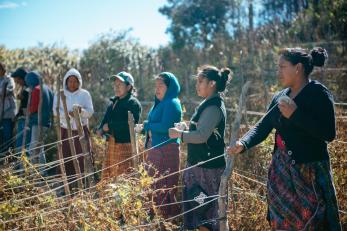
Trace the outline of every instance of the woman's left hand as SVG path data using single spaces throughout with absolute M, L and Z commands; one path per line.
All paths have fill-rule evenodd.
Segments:
M 141 133 L 143 129 L 143 124 L 136 124 L 134 128 L 134 131 L 137 133 Z
M 173 127 L 174 128 L 169 128 L 169 137 L 174 139 L 176 138 L 180 138 L 181 136 L 181 134 L 183 131 Z
M 294 112 L 297 108 L 297 107 L 296 103 L 292 100 L 289 102 L 280 101 L 278 104 L 278 107 L 281 113 L 284 117 L 288 119 Z
M 68 112 L 69 116 L 72 118 L 74 118 L 74 114 L 73 111 L 69 111 L 71 112 Z

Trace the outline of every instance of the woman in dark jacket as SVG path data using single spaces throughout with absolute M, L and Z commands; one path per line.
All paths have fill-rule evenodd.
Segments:
M 179 126 L 169 129 L 169 134 L 171 138 L 181 138 L 181 141 L 188 144 L 187 167 L 194 165 L 202 161 L 207 161 L 212 158 L 222 155 L 225 147 L 224 140 L 224 136 L 226 117 L 226 111 L 223 99 L 219 93 L 224 91 L 231 72 L 228 68 L 220 70 L 213 66 L 203 66 L 198 69 L 196 84 L 196 89 L 198 96 L 205 98 L 196 109 L 189 123 L 189 131 L 184 131 L 187 125 Z M 184 172 L 183 179 L 184 186 L 183 193 L 183 200 L 188 201 L 196 197 L 203 195 L 208 196 L 215 200 L 198 209 L 199 203 L 184 203 L 184 212 L 188 212 L 184 216 L 184 227 L 187 229 L 194 229 L 199 228 L 200 231 L 211 230 L 219 230 L 218 224 L 212 220 L 218 217 L 218 207 L 217 198 L 221 176 L 225 167 L 225 161 L 223 155 L 221 157 L 190 169 Z
M 106 134 L 108 141 L 107 153 L 103 164 L 102 179 L 114 177 L 128 172 L 132 166 L 132 160 L 124 161 L 132 156 L 132 152 L 128 120 L 128 111 L 132 112 L 136 124 L 139 121 L 142 109 L 140 103 L 137 98 L 134 97 L 132 93 L 134 90 L 134 78 L 128 73 L 123 71 L 110 77 L 114 82 L 114 86 L 115 96 L 109 99 L 111 102 L 107 108 L 105 115 L 100 124 L 98 132 L 99 135 Z
M 11 74 L 11 76 L 14 80 L 16 84 L 16 88 L 18 85 L 20 89 L 18 96 L 17 94 L 17 101 L 18 99 L 20 103 L 19 106 L 18 111 L 15 117 L 17 123 L 16 134 L 17 132 L 16 145 L 16 152 L 18 152 L 22 146 L 23 137 L 25 122 L 25 117 L 28 99 L 29 97 L 29 90 L 25 82 L 25 76 L 28 72 L 23 68 L 17 68 L 16 71 Z M 26 135 L 26 139 L 25 144 L 28 148 L 31 134 L 28 132 Z
M 267 198 L 268 202 L 268 219 L 272 230 L 341 230 L 338 213 L 338 209 L 335 191 L 333 183 L 327 147 L 327 143 L 332 141 L 336 135 L 333 97 L 326 87 L 317 81 L 310 80 L 309 76 L 315 66 L 323 66 L 327 57 L 327 51 L 321 48 L 314 48 L 309 52 L 300 48 L 287 48 L 280 51 L 279 68 L 279 79 L 283 86 L 288 88 L 276 93 L 264 118 L 252 129 L 243 136 L 234 147 L 228 147 L 228 154 L 234 154 L 242 152 L 262 142 L 275 127 L 276 131 L 274 151 L 269 169 L 267 186 L 268 192 Z

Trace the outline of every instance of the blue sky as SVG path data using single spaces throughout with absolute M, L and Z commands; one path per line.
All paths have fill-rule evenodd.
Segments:
M 25 48 L 35 46 L 40 42 L 47 44 L 57 43 L 62 46 L 65 45 L 72 49 L 81 49 L 85 48 L 96 39 L 99 34 L 110 31 L 110 29 L 118 31 L 132 28 L 130 35 L 140 40 L 141 44 L 156 47 L 167 44 L 169 40 L 169 35 L 165 33 L 166 29 L 169 25 L 169 20 L 158 12 L 159 7 L 165 5 L 166 0 L 18 0 L 0 0 L 0 43 L 10 49 L 17 48 Z

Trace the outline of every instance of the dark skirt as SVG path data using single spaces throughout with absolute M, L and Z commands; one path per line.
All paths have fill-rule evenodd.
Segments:
M 167 175 L 179 171 L 179 145 L 176 143 L 171 143 L 160 147 L 150 150 L 148 154 L 146 163 L 151 166 L 146 167 L 148 172 L 150 176 L 158 177 Z M 161 215 L 165 218 L 172 217 L 180 213 L 180 207 L 176 200 L 177 189 L 179 178 L 179 173 L 170 176 L 156 182 L 153 187 L 156 193 L 154 199 L 155 203 L 159 208 Z M 176 204 L 164 206 L 160 206 L 160 205 L 170 204 L 168 203 L 176 203 Z M 150 148 L 150 141 L 148 145 Z
M 68 176 L 72 176 L 76 174 L 72 158 L 69 159 L 64 161 L 65 169 L 67 177 L 69 182 L 76 179 L 76 176 L 68 178 L 70 177 Z M 62 142 L 62 147 L 63 155 L 64 159 L 72 156 L 69 143 L 69 140 L 66 140 Z M 81 144 L 79 140 L 79 137 L 77 137 L 73 139 L 76 152 L 76 155 L 82 154 L 82 149 Z M 87 140 L 88 140 L 87 144 L 87 148 L 89 152 L 89 155 L 91 155 L 90 135 L 87 126 L 83 127 Z M 81 174 L 85 173 L 84 172 L 84 156 L 79 156 L 78 159 L 79 166 Z M 68 137 L 68 130 L 64 128 L 61 127 L 61 132 L 62 140 L 67 139 Z M 75 130 L 73 130 L 72 133 L 73 136 L 77 136 L 78 132 Z
M 209 196 L 213 196 L 218 195 L 221 177 L 225 167 L 211 169 L 207 168 L 195 167 L 185 171 L 183 175 L 184 188 L 183 191 L 183 200 L 186 201 L 190 199 L 188 192 L 191 187 L 195 185 L 199 185 L 205 192 Z M 218 201 L 217 197 L 210 197 L 215 200 L 211 203 L 210 207 L 204 215 L 199 214 L 197 210 L 193 210 L 189 212 L 184 215 L 184 227 L 187 229 L 195 229 L 201 226 L 209 228 L 210 230 L 217 231 L 219 230 L 219 223 L 217 219 L 218 217 Z M 184 213 L 194 208 L 191 203 L 183 203 Z
M 268 201 L 268 218 L 272 230 L 341 230 L 338 214 L 338 209 L 335 191 L 333 184 L 331 171 L 329 161 L 321 161 L 302 164 L 294 164 L 287 150 L 282 145 L 282 149 L 278 148 L 274 153 L 268 174 L 268 181 L 267 185 L 268 193 L 267 197 Z

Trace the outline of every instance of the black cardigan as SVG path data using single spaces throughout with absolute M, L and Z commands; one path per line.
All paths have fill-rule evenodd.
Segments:
M 281 91 L 274 96 L 267 112 L 263 119 L 252 129 L 243 136 L 240 141 L 244 144 L 246 150 L 264 141 L 274 127 L 281 136 L 287 148 L 287 154 L 292 157 L 292 164 L 299 163 L 305 163 L 324 160 L 329 160 L 327 147 L 327 143 L 333 141 L 336 135 L 335 124 L 335 118 L 333 97 L 326 87 L 317 81 L 312 81 L 306 85 L 298 95 L 294 98 L 297 108 L 288 120 L 282 116 L 277 106 L 279 97 L 283 95 L 289 95 L 290 91 L 288 88 Z M 275 149 L 277 148 L 275 143 Z
M 99 126 L 99 130 L 102 130 L 103 125 L 106 123 L 108 124 L 109 130 L 108 134 L 114 136 L 116 143 L 130 143 L 130 137 L 128 121 L 128 110 L 134 115 L 135 125 L 139 121 L 142 109 L 140 103 L 137 98 L 129 94 L 127 96 L 121 99 L 114 97 L 110 98 L 111 103 L 110 103 L 102 120 Z

